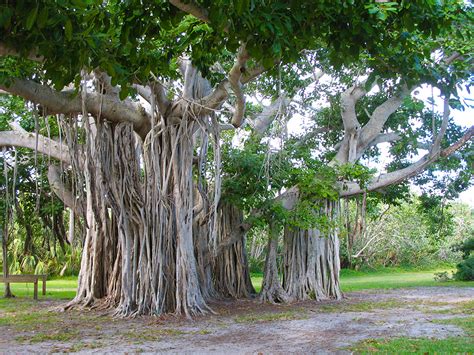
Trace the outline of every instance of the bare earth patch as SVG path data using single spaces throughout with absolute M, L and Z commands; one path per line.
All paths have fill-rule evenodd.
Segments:
M 41 301 L 37 303 L 29 303 L 17 309 L 0 309 L 0 348 L 7 353 L 77 352 L 82 353 L 123 352 L 222 353 L 234 353 L 343 352 L 345 348 L 365 339 L 409 336 L 440 339 L 448 337 L 465 335 L 462 329 L 454 325 L 438 323 L 441 320 L 471 314 L 469 307 L 474 301 L 474 288 L 426 287 L 392 290 L 355 292 L 346 294 L 346 299 L 340 302 L 303 302 L 291 305 L 278 306 L 259 303 L 253 300 L 227 301 L 212 306 L 219 314 L 204 316 L 190 320 L 170 316 L 157 318 L 145 317 L 134 319 L 117 319 L 92 311 L 59 313 L 55 311 L 44 311 L 60 303 L 49 301 Z

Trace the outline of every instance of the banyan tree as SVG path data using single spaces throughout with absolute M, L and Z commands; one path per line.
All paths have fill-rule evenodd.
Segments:
M 225 297 L 248 297 L 255 293 L 250 281 L 245 241 L 252 222 L 247 217 L 254 215 L 268 223 L 269 239 L 261 298 L 272 302 L 312 298 L 340 298 L 338 240 L 339 198 L 381 189 L 417 174 L 438 158 L 448 156 L 471 139 L 473 128 L 464 132 L 448 147 L 444 139 L 449 121 L 449 98 L 462 70 L 464 44 L 443 43 L 441 39 L 467 12 L 458 1 L 376 2 L 350 1 L 329 2 L 299 1 L 158 1 L 146 3 L 133 1 L 44 1 L 39 3 L 9 2 L 1 6 L 0 29 L 1 93 L 21 96 L 38 119 L 55 115 L 60 127 L 60 137 L 44 137 L 17 127 L 0 132 L 0 147 L 28 147 L 53 158 L 48 175 L 52 189 L 85 225 L 82 260 L 76 297 L 65 308 L 83 306 L 111 309 L 118 315 L 129 316 L 173 312 L 190 316 L 211 311 L 209 301 Z M 260 140 L 278 115 L 300 99 L 308 73 L 313 76 L 312 90 L 322 75 L 315 72 L 315 65 L 328 70 L 334 77 L 346 71 L 369 74 L 369 79 L 340 80 L 345 89 L 339 98 L 341 126 L 320 127 L 300 139 L 307 140 L 338 130 L 334 156 L 324 162 L 333 171 L 355 164 L 372 146 L 401 138 L 388 122 L 416 86 L 426 82 L 441 87 L 445 104 L 444 116 L 425 156 L 410 165 L 362 183 L 348 174 L 331 182 L 331 194 L 306 192 L 301 184 L 283 187 L 267 198 L 266 205 L 281 206 L 291 213 L 310 200 L 312 222 L 307 225 L 284 225 L 272 208 L 244 210 L 243 205 L 224 198 L 222 179 L 232 185 L 232 177 L 222 171 L 222 132 L 250 128 Z M 357 104 L 376 85 L 391 90 L 362 122 Z M 246 98 L 250 92 L 276 99 L 259 113 L 246 113 Z M 283 284 L 276 264 L 277 248 L 282 232 L 284 243 Z M 448 82 L 434 82 L 440 72 Z M 429 59 L 434 52 L 441 58 Z M 423 43 L 414 44 L 415 37 Z

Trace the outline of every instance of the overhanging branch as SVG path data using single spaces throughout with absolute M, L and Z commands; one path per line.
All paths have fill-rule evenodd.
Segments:
M 474 135 L 474 126 L 471 126 L 457 142 L 442 150 L 433 151 L 433 149 L 427 154 L 414 163 L 407 167 L 396 171 L 381 175 L 369 183 L 366 189 L 363 189 L 355 183 L 350 183 L 346 185 L 346 189 L 343 189 L 340 193 L 340 197 L 350 196 L 362 193 L 365 191 L 374 191 L 403 181 L 418 174 L 431 164 L 441 157 L 448 157 L 458 150 L 471 139 Z
M 36 137 L 35 133 L 15 131 L 0 131 L 0 147 L 10 146 L 13 147 L 22 147 L 34 150 L 36 149 Z M 38 140 L 37 151 L 42 154 L 46 155 L 64 162 L 70 165 L 70 155 L 68 147 L 41 135 L 38 135 Z
M 209 19 L 207 10 L 200 7 L 196 4 L 191 1 L 192 2 L 185 2 L 178 0 L 170 0 L 169 2 L 174 6 L 181 10 L 182 11 L 192 15 L 197 18 L 204 22 L 208 23 Z
M 13 79 L 9 86 L 4 85 L 0 85 L 0 89 L 21 97 L 44 106 L 49 114 L 63 113 L 64 114 L 80 114 L 82 111 L 82 101 L 80 97 L 73 92 L 59 92 L 40 84 L 30 80 L 20 79 Z M 117 97 L 109 95 L 103 95 L 96 93 L 88 93 L 86 103 L 87 111 L 96 116 L 100 116 L 112 122 L 128 122 L 132 123 L 136 132 L 142 136 L 146 135 L 150 129 L 150 120 L 143 107 L 136 103 L 129 101 L 122 101 Z

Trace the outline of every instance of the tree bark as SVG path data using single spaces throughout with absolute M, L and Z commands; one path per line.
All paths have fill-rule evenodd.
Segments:
M 278 242 L 280 234 L 280 229 L 274 222 L 269 225 L 269 237 L 267 250 L 267 254 L 264 271 L 264 278 L 261 292 L 259 296 L 262 302 L 281 303 L 286 303 L 291 301 L 292 297 L 287 294 L 280 281 L 279 276 L 277 262 L 277 256 Z
M 307 230 L 296 228 L 286 227 L 284 234 L 284 256 L 283 287 L 290 297 L 296 300 L 301 300 L 312 299 L 321 300 L 330 298 L 337 299 L 343 298 L 340 290 L 339 279 L 340 264 L 339 257 L 339 242 L 336 227 L 325 228 L 317 227 Z M 324 201 L 320 211 L 314 211 L 326 217 L 330 226 L 337 219 L 338 214 L 337 202 L 329 201 Z
M 222 204 L 219 209 L 218 245 L 217 254 L 213 262 L 214 266 L 213 271 L 215 288 L 223 297 L 242 298 L 247 298 L 256 293 L 251 281 L 248 265 L 246 246 L 246 234 L 247 230 L 243 225 L 243 212 L 237 208 L 229 204 Z

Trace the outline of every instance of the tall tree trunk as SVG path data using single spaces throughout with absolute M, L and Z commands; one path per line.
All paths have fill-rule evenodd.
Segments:
M 315 212 L 323 215 L 326 219 L 324 230 L 320 227 L 307 230 L 285 227 L 284 238 L 284 259 L 283 286 L 288 295 L 297 300 L 314 299 L 319 300 L 331 298 L 338 299 L 342 298 L 339 282 L 340 263 L 339 256 L 339 245 L 337 221 L 339 211 L 338 202 L 328 201 L 323 201 L 323 205 L 320 210 Z
M 88 152 L 85 178 L 87 187 L 87 231 L 82 261 L 78 295 L 72 304 L 91 305 L 101 298 L 113 300 L 108 306 L 115 306 L 117 315 L 130 316 L 141 314 L 160 314 L 166 312 L 174 312 L 188 316 L 209 311 L 202 293 L 194 250 L 193 229 L 193 136 L 195 129 L 192 119 L 183 118 L 180 124 L 163 127 L 160 134 L 150 134 L 142 147 L 130 124 L 119 124 L 113 127 L 106 123 L 96 124 L 97 130 L 95 135 L 91 132 L 91 148 Z
M 270 223 L 269 230 L 269 236 L 266 260 L 264 271 L 264 277 L 262 285 L 262 289 L 260 295 L 260 299 L 262 302 L 281 303 L 290 302 L 292 299 L 283 288 L 279 278 L 277 262 L 277 252 L 280 233 L 279 227 L 273 223 Z
M 75 214 L 72 208 L 69 208 L 68 230 L 68 235 L 67 239 L 69 243 L 69 244 L 73 245 L 75 237 Z
M 86 209 L 85 214 L 86 224 L 81 263 L 76 296 L 66 307 L 67 308 L 78 305 L 83 306 L 94 306 L 109 307 L 117 305 L 120 295 L 121 257 L 122 251 L 119 246 L 118 239 L 118 232 L 115 226 L 117 217 L 111 213 L 106 203 L 107 189 L 107 181 L 113 177 L 105 176 L 101 173 L 108 170 L 113 162 L 105 161 L 109 166 L 101 168 L 99 155 L 100 151 L 96 151 L 95 141 L 100 142 L 101 137 L 97 137 L 97 132 L 88 130 L 87 135 L 86 153 L 83 168 L 79 171 L 79 167 L 75 166 L 76 172 L 85 183 L 86 199 Z M 108 144 L 104 140 L 101 144 Z
M 246 298 L 256 293 L 251 282 L 246 249 L 246 229 L 242 226 L 244 222 L 243 217 L 243 212 L 237 208 L 229 204 L 224 203 L 219 207 L 218 222 L 219 223 L 217 241 L 218 248 L 214 263 L 214 278 L 215 288 L 219 293 L 225 297 L 240 298 Z

